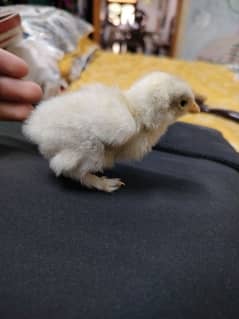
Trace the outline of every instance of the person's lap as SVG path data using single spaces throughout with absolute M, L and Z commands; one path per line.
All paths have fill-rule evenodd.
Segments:
M 5 123 L 0 129 L 0 200 L 1 204 L 0 221 L 0 313 L 1 319 L 16 318 L 52 319 L 95 318 L 113 319 L 160 318 L 174 319 L 203 318 L 239 318 L 238 298 L 239 226 L 239 198 L 237 194 L 239 187 L 239 156 L 215 132 L 177 123 L 152 153 L 141 162 L 120 164 L 106 174 L 122 178 L 127 186 L 116 193 L 108 194 L 84 189 L 78 183 L 62 178 L 57 179 L 50 171 L 47 162 L 40 157 L 35 147 L 27 143 L 20 134 L 19 125 Z M 194 132 L 199 140 L 191 139 Z

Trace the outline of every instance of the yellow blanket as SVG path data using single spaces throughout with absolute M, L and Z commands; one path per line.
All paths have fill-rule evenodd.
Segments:
M 71 90 L 76 89 L 86 84 L 100 82 L 109 85 L 116 85 L 123 89 L 128 88 L 134 81 L 147 72 L 158 70 L 171 73 L 181 77 L 190 83 L 195 92 L 207 96 L 207 105 L 235 110 L 239 112 L 239 81 L 234 74 L 228 70 L 223 66 L 210 64 L 203 62 L 191 62 L 172 59 L 130 54 L 117 55 L 112 53 L 99 50 L 95 53 L 94 57 L 81 76 L 70 85 Z M 201 113 L 202 114 L 191 114 L 183 117 L 181 121 L 205 126 L 219 130 L 235 149 L 239 152 L 239 124 L 213 115 Z M 61 71 L 66 76 L 72 61 L 72 55 L 65 58 L 60 64 Z

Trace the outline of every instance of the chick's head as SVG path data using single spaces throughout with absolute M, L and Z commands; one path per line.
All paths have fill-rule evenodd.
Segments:
M 182 116 L 188 112 L 201 112 L 197 104 L 196 104 L 194 95 L 192 90 L 188 84 L 172 75 L 162 72 L 152 72 L 135 83 L 128 92 L 129 97 L 131 100 L 137 111 L 139 121 L 141 121 L 144 126 L 150 129 L 160 127 L 163 123 L 169 125 L 176 121 L 176 119 Z

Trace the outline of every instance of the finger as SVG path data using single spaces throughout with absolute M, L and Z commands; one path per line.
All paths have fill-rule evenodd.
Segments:
M 0 102 L 0 120 L 22 121 L 25 120 L 30 114 L 33 109 L 32 105 L 30 104 L 16 104 L 4 102 Z
M 13 101 L 26 103 L 30 103 L 30 104 L 38 102 L 41 99 L 42 95 L 42 91 L 40 87 L 35 83 L 34 82 L 26 81 L 4 77 L 0 77 L 0 100 L 9 101 Z
M 5 75 L 16 78 L 21 78 L 27 75 L 28 71 L 28 67 L 24 60 L 23 60 L 15 55 L 3 49 L 0 49 L 0 74 Z

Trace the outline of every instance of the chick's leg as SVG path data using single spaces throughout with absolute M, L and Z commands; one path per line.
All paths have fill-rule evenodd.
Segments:
M 63 150 L 59 152 L 52 158 L 50 162 L 50 166 L 57 175 L 63 174 L 65 176 L 81 182 L 81 184 L 89 188 L 94 188 L 102 191 L 109 192 L 113 192 L 125 184 L 118 179 L 119 178 L 111 179 L 104 177 L 99 177 L 92 172 L 102 172 L 105 165 L 104 147 L 101 147 L 101 145 L 97 145 L 94 149 L 92 146 L 92 152 L 88 152 L 85 158 L 78 153 L 73 150 L 67 149 Z
M 86 174 L 80 178 L 81 184 L 89 188 L 95 188 L 102 191 L 108 192 L 112 192 L 118 189 L 125 184 L 118 178 L 111 179 L 104 176 L 103 177 L 99 177 L 91 173 L 88 173 Z

